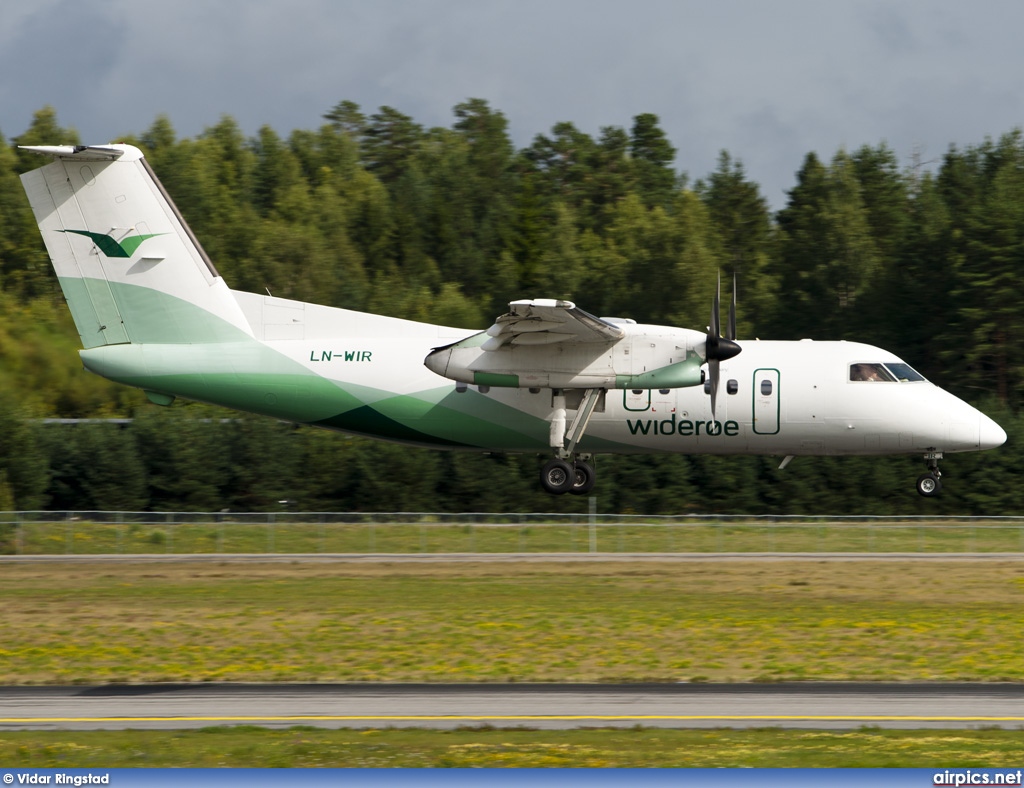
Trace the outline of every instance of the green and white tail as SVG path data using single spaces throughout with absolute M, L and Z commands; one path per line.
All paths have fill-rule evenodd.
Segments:
M 50 257 L 85 348 L 130 343 L 188 344 L 237 341 L 252 338 L 252 331 L 240 307 L 137 148 L 113 143 L 107 146 L 25 146 L 26 150 L 54 157 L 54 161 L 21 177 Z

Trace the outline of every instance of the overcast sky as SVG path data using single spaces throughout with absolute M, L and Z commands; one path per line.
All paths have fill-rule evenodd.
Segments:
M 168 115 L 180 138 L 197 135 L 225 114 L 234 117 L 248 135 L 267 123 L 285 137 L 291 130 L 317 128 L 322 115 L 342 99 L 354 100 L 368 113 L 389 104 L 427 126 L 451 126 L 453 105 L 477 96 L 505 114 L 518 148 L 565 119 L 594 136 L 606 124 L 629 128 L 636 113 L 654 112 L 678 151 L 676 166 L 695 180 L 710 173 L 722 148 L 739 158 L 774 207 L 781 207 L 805 155 L 812 150 L 829 159 L 839 148 L 886 142 L 906 165 L 917 150 L 925 161 L 941 156 L 950 144 L 975 144 L 1024 124 L 1024 4 L 1018 0 L 763 0 L 160 0 L 0 0 L 0 132 L 10 139 L 28 128 L 33 111 L 52 104 L 62 125 L 76 127 L 85 143 L 100 143 L 147 130 L 159 113 Z

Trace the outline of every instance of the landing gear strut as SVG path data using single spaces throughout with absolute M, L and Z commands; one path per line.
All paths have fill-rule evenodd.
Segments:
M 918 478 L 916 484 L 917 490 L 920 495 L 927 497 L 933 497 L 938 495 L 942 490 L 941 475 L 938 466 L 938 461 L 943 457 L 942 452 L 931 451 L 925 454 L 925 459 L 928 465 L 929 471 Z
M 545 464 L 541 472 L 541 484 L 547 492 L 558 495 L 566 493 L 582 495 L 590 491 L 596 483 L 596 473 L 589 461 L 590 454 L 575 456 L 575 448 L 585 431 L 603 393 L 602 389 L 587 389 L 575 416 L 566 429 L 566 398 L 561 390 L 554 390 L 550 432 L 550 445 L 555 451 L 556 457 Z M 568 438 L 568 445 L 563 444 Z

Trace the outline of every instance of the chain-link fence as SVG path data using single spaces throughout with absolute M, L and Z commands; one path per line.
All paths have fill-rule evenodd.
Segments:
M 0 512 L 0 555 L 203 554 L 317 554 L 672 553 L 1024 553 L 1024 517 L 977 518 L 935 517 L 842 517 L 715 515 L 664 516 L 534 513 L 467 513 L 349 512 L 345 513 L 43 512 Z

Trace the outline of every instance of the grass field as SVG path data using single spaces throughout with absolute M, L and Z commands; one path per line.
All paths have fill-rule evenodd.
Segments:
M 1024 680 L 1024 565 L 1018 562 L 749 562 L 730 563 L 476 564 L 78 564 L 4 565 L 0 580 L 0 684 L 180 681 L 557 681 Z
M 1024 760 L 1024 737 L 1017 731 L 885 731 L 870 729 L 848 732 L 787 731 L 778 729 L 735 730 L 611 729 L 548 731 L 491 728 L 438 731 L 400 729 L 370 730 L 328 730 L 298 727 L 287 730 L 270 730 L 252 727 L 220 727 L 194 731 L 5 732 L 0 740 L 0 762 L 7 768 L 220 767 L 846 767 L 1017 768 Z
M 570 681 L 1024 680 L 1024 565 L 1018 562 L 747 562 L 730 563 L 478 564 L 6 564 L 0 576 L 0 684 L 171 681 Z M 193 731 L 5 731 L 0 738 L 0 763 L 7 767 L 230 766 L 866 766 L 1004 767 L 1024 759 L 1024 739 L 1019 731 L 854 731 L 605 729 L 540 731 L 481 728 L 456 730 L 271 730 L 244 726 Z
M 270 553 L 421 553 L 588 552 L 592 547 L 598 552 L 903 552 L 1024 552 L 1024 523 L 880 522 L 759 523 L 753 522 L 717 523 L 684 522 L 663 523 L 601 524 L 591 530 L 586 523 L 573 524 L 419 523 L 245 523 L 228 521 L 200 523 L 100 523 L 76 520 L 64 522 L 31 522 L 0 524 L 0 554 Z

